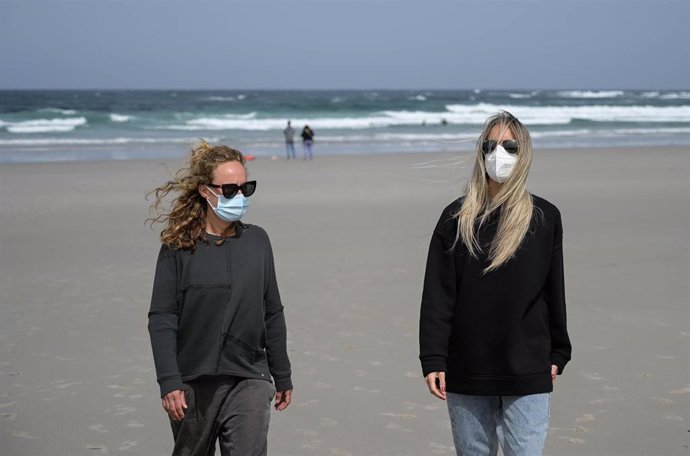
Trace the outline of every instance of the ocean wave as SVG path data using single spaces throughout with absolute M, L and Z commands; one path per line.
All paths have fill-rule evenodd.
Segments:
M 319 141 L 323 143 L 344 143 L 359 142 L 363 143 L 370 142 L 390 142 L 392 143 L 401 142 L 472 142 L 476 141 L 476 135 L 472 134 L 437 134 L 431 133 L 427 134 L 421 133 L 377 133 L 369 135 L 324 135 L 320 137 Z
M 643 92 L 641 95 L 642 98 L 655 98 L 659 97 L 660 93 L 659 91 L 646 91 L 648 92 Z
M 301 125 L 308 125 L 315 130 L 328 129 L 360 129 L 383 128 L 391 126 L 421 125 L 424 121 L 438 123 L 444 118 L 443 113 L 408 112 L 402 111 L 389 111 L 370 116 L 350 117 L 291 118 L 293 124 L 299 131 Z M 159 129 L 188 131 L 217 130 L 234 130 L 257 131 L 280 130 L 285 129 L 286 119 L 282 118 L 246 119 L 220 117 L 215 118 L 206 117 L 188 121 L 184 124 L 159 126 L 151 128 Z
M 208 130 L 236 130 L 257 131 L 280 130 L 285 129 L 286 119 L 280 118 L 253 119 L 249 118 L 205 117 L 188 121 L 183 124 L 152 127 L 158 129 L 195 131 Z M 297 118 L 291 117 L 292 123 L 295 127 L 307 124 L 316 129 L 363 129 L 375 127 L 384 127 L 390 125 L 390 119 L 383 117 L 337 118 Z
M 203 100 L 209 101 L 222 102 L 231 101 L 235 101 L 238 99 L 232 96 L 225 97 L 219 96 L 211 96 L 209 97 L 204 97 Z
M 613 98 L 623 96 L 625 92 L 617 90 L 605 91 L 561 91 L 557 92 L 558 95 L 565 98 Z
M 415 101 L 425 101 L 428 99 L 423 95 L 418 95 L 409 97 L 408 96 L 408 100 Z
M 117 123 L 121 123 L 128 122 L 133 117 L 126 115 L 124 115 L 112 113 L 109 116 L 111 121 Z
M 6 128 L 8 132 L 15 133 L 40 133 L 63 132 L 68 132 L 72 131 L 78 126 L 86 125 L 87 121 L 85 117 L 78 117 L 76 118 L 66 118 L 40 119 L 16 122 L 0 122 L 0 127 Z
M 690 99 L 690 92 L 688 91 L 680 91 L 682 92 L 677 92 L 667 93 L 659 96 L 659 98 L 664 100 L 681 99 Z
M 292 123 L 298 129 L 303 125 L 310 125 L 314 130 L 327 129 L 371 129 L 404 126 L 439 125 L 443 124 L 456 125 L 482 125 L 488 117 L 502 110 L 507 110 L 515 115 L 528 125 L 566 125 L 578 121 L 601 122 L 677 122 L 686 123 L 690 117 L 690 106 L 609 106 L 601 105 L 579 106 L 538 106 L 500 105 L 481 103 L 473 105 L 446 105 L 446 111 L 431 112 L 427 111 L 384 111 L 373 113 L 368 116 L 350 117 L 330 117 L 300 118 L 291 117 Z M 188 131 L 207 131 L 224 130 L 257 131 L 282 130 L 285 126 L 286 118 L 256 118 L 256 112 L 244 115 L 204 117 L 189 120 L 183 124 L 163 125 L 148 128 L 157 129 Z
M 73 109 L 69 109 L 55 108 L 47 107 L 49 108 L 43 108 L 38 110 L 37 112 L 42 112 L 59 113 L 65 115 L 73 115 L 77 113 L 78 111 Z
M 577 120 L 597 122 L 687 122 L 690 117 L 690 106 L 616 106 L 598 105 L 576 106 L 526 106 L 512 105 L 500 106 L 492 104 L 479 104 L 477 105 L 446 105 L 447 109 L 457 115 L 449 117 L 448 121 L 454 123 L 458 120 L 471 124 L 482 123 L 489 116 L 501 110 L 509 111 L 516 116 L 524 123 L 530 125 L 565 125 Z
M 240 94 L 236 96 L 212 96 L 204 97 L 203 100 L 210 101 L 220 102 L 235 101 L 240 101 L 245 99 L 247 95 L 241 94 Z
M 324 135 L 320 137 L 320 143 L 344 143 L 357 142 L 361 143 L 372 142 L 441 142 L 474 143 L 477 139 L 477 134 L 464 133 L 373 133 L 368 135 L 364 134 L 354 135 Z M 657 135 L 677 135 L 690 133 L 690 128 L 678 127 L 680 128 L 669 127 L 667 128 L 623 128 L 607 130 L 584 129 L 565 129 L 531 132 L 532 138 L 589 137 L 595 135 L 599 137 L 613 137 Z

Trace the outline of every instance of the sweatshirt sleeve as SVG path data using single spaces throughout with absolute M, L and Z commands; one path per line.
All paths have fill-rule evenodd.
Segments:
M 157 380 L 160 386 L 161 398 L 173 390 L 182 389 L 183 385 L 177 363 L 177 338 L 179 309 L 177 299 L 177 272 L 176 255 L 174 251 L 163 245 L 160 250 L 157 263 L 153 287 L 150 310 L 148 314 L 148 326 L 156 370 Z
M 293 389 L 291 378 L 291 367 L 287 352 L 287 332 L 283 309 L 278 288 L 272 250 L 267 237 L 268 245 L 266 263 L 266 280 L 264 293 L 266 337 L 266 347 L 269 369 L 274 380 L 277 391 L 285 391 Z
M 562 238 L 563 234 L 561 216 L 557 210 L 554 232 L 552 255 L 550 268 L 545 288 L 545 296 L 549 311 L 549 319 L 551 342 L 551 362 L 558 367 L 558 374 L 562 373 L 571 356 L 571 344 L 567 330 L 563 256 Z
M 431 238 L 427 260 L 421 304 L 419 332 L 420 360 L 424 377 L 431 372 L 447 371 L 448 344 L 451 330 L 457 291 L 456 267 L 455 254 L 451 249 L 453 242 L 443 228 L 449 224 L 454 224 L 454 219 L 448 220 L 449 216 L 445 210 Z

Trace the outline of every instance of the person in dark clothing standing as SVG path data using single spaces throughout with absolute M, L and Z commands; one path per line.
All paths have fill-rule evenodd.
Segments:
M 314 133 L 311 128 L 307 125 L 305 125 L 301 133 L 301 135 L 303 142 L 303 146 L 304 160 L 313 160 L 312 149 L 313 143 Z
M 291 370 L 286 347 L 286 326 L 275 274 L 273 255 L 268 235 L 262 228 L 241 222 L 248 205 L 248 199 L 256 190 L 256 181 L 247 181 L 244 157 L 240 152 L 226 146 L 212 146 L 203 141 L 192 152 L 188 165 L 170 181 L 154 190 L 155 200 L 152 207 L 159 214 L 148 221 L 166 223 L 161 235 L 162 244 L 157 261 L 148 325 L 163 408 L 169 416 L 175 442 L 173 455 L 213 455 L 217 439 L 223 456 L 251 456 L 266 455 L 271 400 L 275 397 L 275 408 L 282 411 L 290 404 L 292 391 Z M 161 214 L 159 208 L 164 198 L 171 192 L 178 192 L 170 211 Z
M 571 345 L 566 325 L 561 214 L 553 204 L 526 191 L 526 181 L 532 158 L 530 134 L 517 118 L 504 111 L 488 119 L 478 141 L 474 170 L 464 195 L 444 209 L 431 238 L 426 268 L 420 315 L 420 362 L 430 394 L 447 401 L 457 455 L 496 455 L 500 444 L 505 455 L 541 456 L 549 424 L 550 396 L 556 376 L 562 373 L 571 356 Z

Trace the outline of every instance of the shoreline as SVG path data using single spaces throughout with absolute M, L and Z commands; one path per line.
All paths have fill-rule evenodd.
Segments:
M 39 160 L 33 161 L 4 161 L 0 155 L 0 164 L 4 166 L 31 165 L 69 164 L 86 163 L 114 163 L 121 162 L 136 163 L 163 162 L 168 161 L 173 162 L 185 160 L 193 147 L 191 146 L 183 152 L 176 154 L 147 157 L 101 158 L 88 158 L 62 159 L 43 161 Z M 573 147 L 569 146 L 555 147 L 534 147 L 532 152 L 536 155 L 553 152 L 557 153 L 568 152 L 591 151 L 595 150 L 604 151 L 617 151 L 622 152 L 632 150 L 646 150 L 690 152 L 690 145 L 664 145 L 658 146 L 637 145 L 633 146 L 593 146 Z M 365 157 L 369 158 L 378 157 L 403 156 L 424 156 L 460 154 L 464 155 L 473 152 L 473 147 L 448 150 L 423 152 L 415 151 L 381 152 L 369 153 L 365 152 L 331 153 L 319 155 L 316 148 L 314 154 L 315 160 L 334 159 L 344 159 L 350 157 Z M 284 156 L 285 151 L 281 149 L 278 154 L 257 154 L 240 150 L 241 152 L 254 156 L 256 160 L 287 161 Z M 303 161 L 299 152 L 296 160 L 289 160 L 299 162 Z

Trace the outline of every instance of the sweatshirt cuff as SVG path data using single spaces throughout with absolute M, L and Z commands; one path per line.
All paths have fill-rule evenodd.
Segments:
M 168 377 L 159 381 L 161 396 L 162 397 L 171 392 L 177 390 L 183 390 L 183 383 L 180 376 L 175 376 L 173 377 Z
M 561 375 L 568 361 L 569 360 L 556 353 L 552 353 L 551 356 L 551 361 L 552 365 L 556 365 L 558 369 L 558 375 Z
M 420 357 L 422 367 L 423 375 L 426 378 L 427 375 L 432 372 L 447 372 L 447 366 L 446 357 L 437 355 L 432 356 L 426 356 L 423 358 Z
M 281 392 L 291 390 L 293 389 L 293 385 L 291 381 L 291 379 L 288 375 L 288 377 L 274 377 L 274 380 L 276 391 Z

